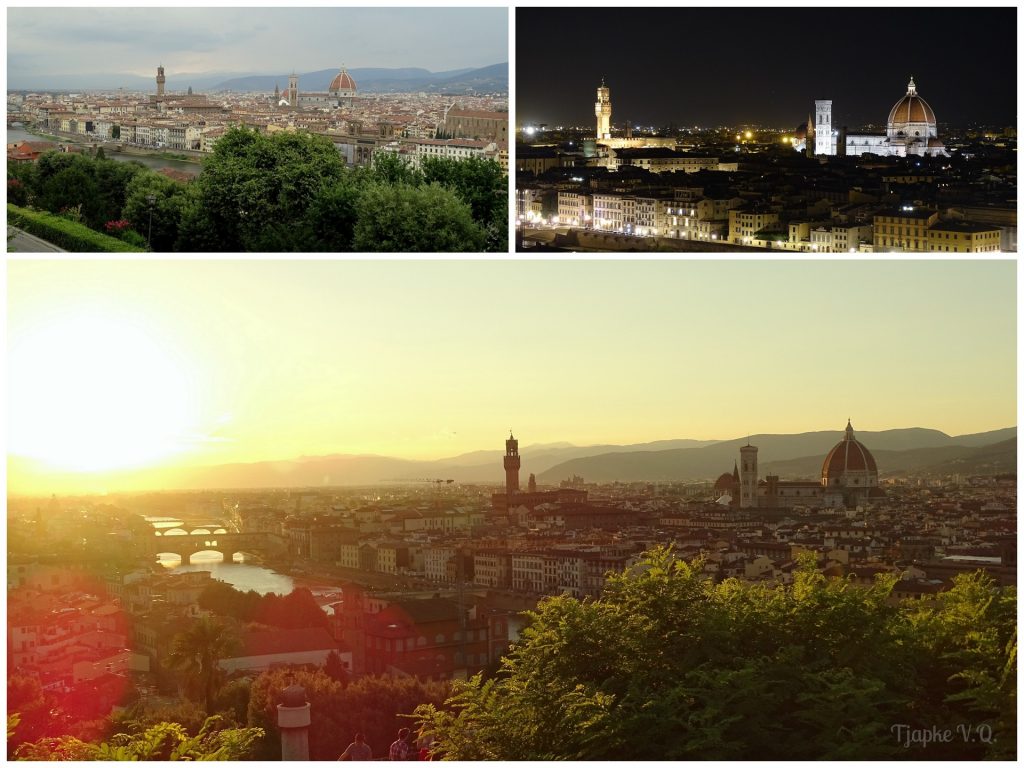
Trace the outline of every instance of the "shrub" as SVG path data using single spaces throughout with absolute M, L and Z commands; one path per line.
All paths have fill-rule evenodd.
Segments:
M 71 252 L 137 252 L 146 250 L 137 244 L 130 244 L 90 229 L 84 225 L 53 214 L 22 208 L 12 204 L 7 205 L 8 223 Z

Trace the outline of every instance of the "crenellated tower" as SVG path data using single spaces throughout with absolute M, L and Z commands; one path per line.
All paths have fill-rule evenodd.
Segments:
M 521 460 L 518 450 L 518 442 L 510 431 L 510 436 L 506 443 L 506 453 L 504 457 L 504 466 L 506 474 L 506 494 L 511 495 L 519 492 L 519 472 L 521 464 Z
M 157 67 L 156 84 L 156 94 L 158 98 L 164 96 L 165 86 L 165 77 L 164 68 L 162 64 Z
M 603 78 L 601 85 L 597 90 L 597 100 L 595 104 L 595 113 L 597 120 L 597 139 L 602 139 L 611 138 L 611 116 L 612 110 L 610 98 L 610 90 L 605 84 Z

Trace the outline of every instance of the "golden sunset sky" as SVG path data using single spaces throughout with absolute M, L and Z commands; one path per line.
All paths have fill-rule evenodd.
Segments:
M 859 430 L 928 426 L 954 435 L 1016 424 L 1016 264 L 1011 261 L 210 261 L 67 261 L 9 261 L 7 321 L 8 453 L 53 476 L 120 469 L 230 463 L 333 453 L 369 453 L 408 458 L 437 458 L 498 446 L 511 426 L 524 444 L 553 442 L 624 444 L 671 438 L 728 439 L 751 433 L 841 429 L 850 416 Z M 12 468 L 10 490 L 36 484 Z

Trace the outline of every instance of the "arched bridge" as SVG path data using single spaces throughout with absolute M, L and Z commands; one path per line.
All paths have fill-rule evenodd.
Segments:
M 190 535 L 155 535 L 144 540 L 143 546 L 145 556 L 154 557 L 161 553 L 168 553 L 178 555 L 184 564 L 190 562 L 192 555 L 205 551 L 216 551 L 222 554 L 225 562 L 231 562 L 236 553 L 248 553 L 264 555 L 277 555 L 287 552 L 287 544 L 284 538 L 276 534 L 260 532 L 258 533 L 198 533 Z

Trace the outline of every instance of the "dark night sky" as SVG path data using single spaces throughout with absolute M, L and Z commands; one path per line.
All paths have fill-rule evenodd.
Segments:
M 815 99 L 833 99 L 833 125 L 884 123 L 893 104 L 905 93 L 908 80 L 913 74 L 920 94 L 933 108 L 939 121 L 960 124 L 978 122 L 1007 126 L 1016 124 L 1016 8 L 1007 8 L 661 8 L 530 8 L 516 9 L 516 106 L 518 123 L 592 124 L 596 89 L 603 75 L 611 91 L 614 124 L 699 125 L 754 123 L 791 127 L 804 121 Z

